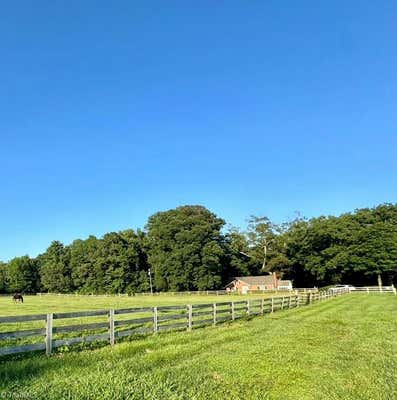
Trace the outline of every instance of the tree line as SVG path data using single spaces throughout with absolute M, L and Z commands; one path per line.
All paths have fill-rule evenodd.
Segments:
M 84 240 L 78 239 L 67 245 L 54 240 L 45 252 L 33 259 L 28 256 L 16 257 L 8 262 L 0 262 L 0 293 L 20 292 L 27 293 L 41 292 L 78 293 L 125 293 L 146 292 L 150 290 L 159 291 L 207 290 L 222 288 L 236 276 L 255 275 L 276 272 L 285 279 L 293 279 L 295 287 L 322 286 L 339 283 L 346 283 L 358 285 L 376 285 L 379 278 L 386 284 L 390 284 L 397 279 L 397 204 L 383 204 L 373 208 L 360 209 L 337 216 L 324 216 L 308 219 L 299 216 L 285 223 L 277 224 L 262 216 L 251 216 L 245 230 L 227 226 L 225 221 L 203 206 L 189 205 L 154 214 L 149 218 L 144 230 L 128 230 L 108 233 L 100 238 L 90 236 Z

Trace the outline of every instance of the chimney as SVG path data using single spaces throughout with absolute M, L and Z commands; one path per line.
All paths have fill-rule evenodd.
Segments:
M 274 272 L 272 273 L 273 279 L 273 284 L 275 289 L 279 288 L 278 287 L 278 282 L 276 272 Z

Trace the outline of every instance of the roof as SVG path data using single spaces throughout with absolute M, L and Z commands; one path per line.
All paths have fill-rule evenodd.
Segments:
M 235 280 L 239 280 L 249 285 L 270 285 L 274 284 L 273 275 L 266 275 L 262 276 L 252 276 L 240 277 L 236 277 Z
M 278 286 L 292 286 L 292 281 L 290 280 L 279 280 L 278 282 Z

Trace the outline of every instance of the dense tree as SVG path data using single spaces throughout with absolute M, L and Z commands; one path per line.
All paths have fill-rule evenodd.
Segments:
M 155 286 L 158 291 L 177 290 L 199 290 L 216 288 L 221 285 L 223 268 L 222 261 L 225 255 L 224 237 L 221 230 L 224 225 L 224 221 L 202 206 L 184 206 L 171 210 L 157 213 L 150 217 L 146 228 L 148 237 L 149 255 L 149 262 L 153 269 Z
M 53 241 L 45 253 L 39 258 L 40 266 L 40 272 L 41 284 L 44 291 L 54 292 L 67 293 L 73 290 L 70 263 L 70 251 L 69 247 L 65 247 L 60 241 Z
M 372 209 L 366 208 L 337 216 L 324 216 L 308 219 L 299 217 L 284 224 L 275 224 L 266 217 L 251 217 L 245 232 L 231 227 L 224 233 L 224 221 L 203 206 L 185 206 L 152 215 L 148 221 L 145 232 L 129 230 L 108 233 L 101 238 L 91 236 L 84 240 L 76 240 L 67 246 L 57 241 L 53 242 L 46 251 L 35 259 L 31 259 L 27 256 L 16 258 L 7 263 L 0 263 L 0 292 L 20 291 L 26 293 L 42 290 L 58 292 L 106 293 L 150 291 L 148 272 L 151 268 L 155 290 L 198 290 L 221 288 L 235 276 L 261 274 L 273 271 L 285 278 L 293 279 L 296 287 L 342 283 L 376 285 L 379 280 L 387 284 L 397 281 L 397 205 L 383 204 Z
M 30 258 L 27 256 L 23 256 L 21 257 L 17 257 L 13 259 L 8 263 L 6 272 L 6 276 L 8 284 L 9 291 L 14 292 L 30 293 L 34 293 L 37 291 L 39 283 L 39 277 L 37 264 L 35 260 Z
M 397 206 L 387 204 L 371 209 L 364 209 L 358 210 L 354 213 L 347 213 L 337 217 L 324 217 L 314 218 L 308 221 L 301 220 L 292 225 L 286 235 L 288 244 L 287 253 L 291 262 L 291 274 L 299 285 L 308 284 L 322 285 L 343 282 L 349 282 L 355 284 L 377 284 L 377 276 L 380 275 L 387 283 L 391 283 L 396 274 L 397 258 Z
M 130 229 L 122 232 L 114 232 L 106 234 L 101 240 L 91 235 L 86 241 L 80 240 L 73 242 L 70 248 L 70 262 L 74 285 L 81 293 L 111 293 L 144 291 L 149 289 L 148 275 L 147 274 L 148 267 L 146 254 L 144 250 L 144 236 L 141 231 L 136 233 Z
M 6 272 L 7 264 L 3 262 L 0 261 L 0 293 L 5 293 L 8 291 L 8 287 L 6 277 Z

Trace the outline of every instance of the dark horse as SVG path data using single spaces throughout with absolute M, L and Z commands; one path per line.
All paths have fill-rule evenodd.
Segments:
M 23 303 L 24 299 L 23 301 L 23 296 L 19 293 L 15 293 L 13 297 L 13 301 L 15 302 L 19 302 Z

